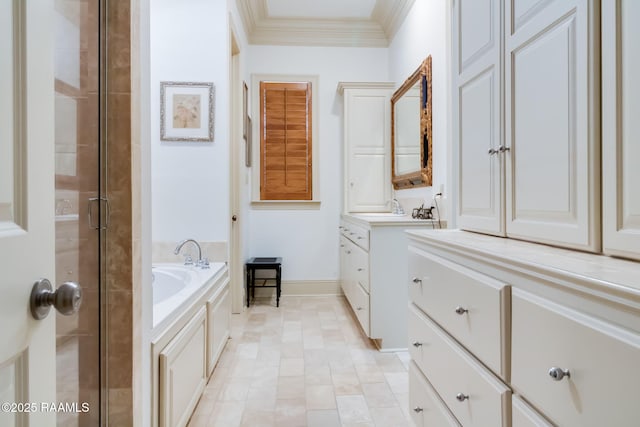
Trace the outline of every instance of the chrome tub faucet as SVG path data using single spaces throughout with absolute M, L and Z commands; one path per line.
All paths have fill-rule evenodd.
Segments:
M 206 258 L 202 258 L 202 250 L 200 244 L 194 239 L 188 238 L 190 239 L 185 239 L 178 243 L 174 251 L 174 254 L 177 255 L 181 252 L 180 251 L 185 244 L 191 242 L 197 247 L 198 251 L 198 258 L 195 264 L 197 266 L 204 269 L 209 268 L 209 260 Z M 184 265 L 194 265 L 193 259 L 188 254 L 185 258 Z

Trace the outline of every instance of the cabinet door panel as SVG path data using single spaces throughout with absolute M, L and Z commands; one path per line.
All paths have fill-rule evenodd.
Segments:
M 489 154 L 489 149 L 497 149 L 503 142 L 501 101 L 502 95 L 502 12 L 499 0 L 461 0 L 454 3 L 453 18 L 453 44 L 454 48 L 453 63 L 454 72 L 453 81 L 453 135 L 458 166 L 458 224 L 463 229 L 499 235 L 504 235 L 503 196 L 503 175 L 499 157 Z
M 499 157 L 487 153 L 490 148 L 497 149 L 500 141 L 499 74 L 498 70 L 492 66 L 472 80 L 459 87 L 459 175 L 460 189 L 459 196 L 460 224 L 461 228 L 500 234 L 502 227 L 501 167 Z
M 530 18 L 527 24 L 506 38 L 506 146 L 511 150 L 504 154 L 506 162 L 506 221 L 507 235 L 524 239 L 595 251 L 599 250 L 599 202 L 597 180 L 599 174 L 597 122 L 597 101 L 595 81 L 597 50 L 595 43 L 597 28 L 592 22 L 591 2 L 586 0 L 565 1 L 551 2 Z M 507 10 L 508 17 L 514 11 Z
M 604 199 L 603 214 L 603 244 L 605 253 L 640 259 L 640 192 L 637 187 L 640 182 L 640 145 L 639 141 L 640 129 L 640 82 L 637 77 L 640 73 L 640 51 L 637 44 L 640 39 L 640 2 L 632 0 L 603 1 L 602 24 L 605 29 L 602 34 L 603 48 L 602 52 L 603 94 L 603 192 Z
M 520 393 L 555 424 L 562 426 L 635 426 L 640 416 L 640 389 L 640 371 L 637 366 L 640 359 L 640 336 L 623 329 L 515 288 L 512 295 L 512 383 L 514 390 Z M 569 375 L 556 380 L 549 375 L 550 368 L 568 369 Z
M 458 54 L 459 74 L 466 70 L 477 61 L 482 61 L 486 55 L 493 56 L 494 52 L 500 48 L 500 35 L 499 31 L 500 17 L 500 3 L 496 0 L 460 0 L 454 10 L 454 20 L 459 23 L 457 30 L 456 45 Z
M 391 197 L 390 129 L 390 91 L 373 89 L 345 90 L 345 109 L 344 116 L 346 155 L 346 172 L 345 207 L 348 212 L 368 212 L 387 211 L 389 207 L 388 203 Z

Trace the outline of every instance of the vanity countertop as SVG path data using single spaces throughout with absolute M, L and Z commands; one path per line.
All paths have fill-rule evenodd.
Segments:
M 446 227 L 446 222 L 441 220 L 441 228 L 439 225 L 438 220 L 428 219 L 415 219 L 410 216 L 412 215 L 400 215 L 389 213 L 360 213 L 358 214 L 342 214 L 342 219 L 371 226 L 400 226 L 404 227 L 409 226 L 414 227 L 419 226 L 437 229 Z

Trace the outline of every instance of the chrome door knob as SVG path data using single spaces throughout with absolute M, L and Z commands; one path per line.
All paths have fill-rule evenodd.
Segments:
M 461 402 L 463 402 L 468 399 L 469 399 L 469 396 L 462 393 L 458 393 L 456 396 L 456 399 Z
M 565 376 L 570 379 L 570 373 L 569 369 L 564 369 L 556 367 L 553 367 L 549 369 L 548 373 L 551 378 L 555 381 L 561 381 Z
M 82 302 L 82 291 L 79 285 L 73 282 L 66 282 L 61 285 L 54 291 L 50 281 L 47 279 L 40 279 L 33 285 L 30 300 L 30 310 L 33 317 L 37 320 L 41 320 L 48 316 L 52 305 L 61 315 L 71 315 L 78 312 Z

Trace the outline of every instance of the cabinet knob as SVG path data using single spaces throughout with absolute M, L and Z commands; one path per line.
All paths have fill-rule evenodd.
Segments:
M 555 381 L 561 381 L 565 376 L 570 379 L 570 373 L 569 369 L 564 369 L 556 367 L 553 367 L 549 369 L 548 373 L 551 378 Z
M 346 251 L 347 254 L 351 254 L 351 251 L 349 250 Z
M 418 413 L 423 412 L 423 408 L 419 407 L 415 407 L 414 409 L 413 407 L 414 412 Z
M 363 307 L 358 307 L 356 308 L 358 312 L 359 311 L 363 310 Z
M 363 268 L 358 268 L 357 271 L 360 272 L 364 270 Z
M 500 147 L 499 145 L 498 151 L 502 153 L 508 151 L 510 151 L 510 147 L 504 146 L 506 145 L 501 145 Z
M 413 283 L 418 284 L 422 283 L 422 280 L 417 277 L 414 277 L 412 280 Z
M 457 306 L 455 310 L 455 312 L 459 315 L 463 315 L 463 314 L 468 312 L 468 310 L 460 306 Z
M 346 245 L 342 244 L 341 243 L 340 247 L 344 247 Z
M 462 393 L 458 393 L 456 396 L 456 399 L 461 402 L 463 402 L 468 399 L 469 399 L 469 396 Z
M 358 236 L 357 239 L 360 240 L 364 238 L 362 236 Z
M 491 148 L 488 150 L 488 154 L 490 155 L 493 155 L 499 153 L 499 151 L 495 149 Z
M 424 344 L 420 342 L 415 341 L 417 342 L 413 342 L 413 344 L 412 345 L 417 348 L 422 346 Z

